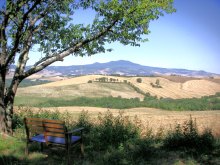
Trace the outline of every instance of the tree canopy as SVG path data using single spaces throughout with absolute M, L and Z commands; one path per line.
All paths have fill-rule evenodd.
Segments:
M 2 116 L 12 114 L 12 110 L 6 111 L 9 104 L 13 106 L 14 97 L 19 83 L 25 78 L 35 73 L 40 71 L 49 65 L 57 61 L 61 61 L 67 56 L 71 55 L 80 56 L 90 55 L 112 50 L 105 47 L 107 43 L 111 43 L 117 41 L 122 44 L 126 45 L 139 46 L 140 42 L 145 42 L 149 33 L 149 25 L 150 21 L 155 20 L 167 13 L 171 13 L 175 11 L 172 5 L 174 0 L 6 0 L 0 9 L 0 113 L 0 120 L 3 120 Z M 83 13 L 87 10 L 92 11 L 95 15 L 92 23 L 82 24 L 77 24 L 75 20 L 80 19 L 74 16 L 76 11 Z M 26 67 L 27 63 L 30 58 L 30 52 L 34 47 L 39 47 L 38 51 L 42 52 L 42 57 L 41 55 L 32 67 Z M 10 87 L 6 90 L 5 82 L 7 71 L 11 64 L 16 64 L 16 68 L 14 74 Z
M 11 0 L 6 2 L 5 6 L 1 11 L 0 19 L 1 23 L 1 50 L 7 52 L 5 65 L 6 64 L 14 62 L 15 56 L 20 56 L 19 60 L 24 64 L 29 60 L 25 55 L 34 45 L 39 44 L 40 46 L 39 51 L 43 51 L 44 57 L 39 57 L 39 59 L 30 70 L 24 74 L 25 77 L 30 75 L 33 72 L 35 72 L 56 61 L 63 60 L 64 57 L 70 54 L 73 54 L 77 56 L 91 55 L 102 52 L 111 51 L 111 49 L 105 49 L 105 44 L 117 41 L 125 45 L 139 46 L 139 43 L 147 40 L 146 35 L 143 34 L 149 34 L 149 22 L 156 19 L 164 14 L 164 12 L 170 13 L 174 11 L 172 7 L 172 0 L 119 0 L 92 0 L 82 1 L 64 0 L 60 1 L 50 0 Z M 73 21 L 78 19 L 74 17 L 74 12 L 78 10 L 82 12 L 88 9 L 93 10 L 96 14 L 92 24 L 74 24 Z

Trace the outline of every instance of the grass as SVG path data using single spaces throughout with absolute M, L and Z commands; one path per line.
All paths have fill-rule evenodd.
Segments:
M 19 87 L 25 87 L 39 85 L 49 83 L 53 81 L 44 80 L 40 80 L 36 79 L 35 81 L 27 79 L 24 79 L 19 85 Z M 6 79 L 6 86 L 9 86 L 12 80 L 13 79 Z
M 58 98 L 42 97 L 33 97 L 29 98 L 28 96 L 16 96 L 15 101 L 15 105 L 18 106 L 22 106 L 27 105 L 25 106 L 42 107 L 54 107 L 77 106 L 88 106 L 97 107 L 110 108 L 121 109 L 141 107 L 147 107 L 163 109 L 168 110 L 177 110 L 181 111 L 186 110 L 219 110 L 220 108 L 220 93 L 216 93 L 216 95 L 209 96 L 205 96 L 201 98 L 174 99 L 167 98 L 159 99 L 155 97 L 150 96 L 146 96 L 143 101 L 141 101 L 137 98 L 125 99 L 126 98 L 116 97 L 106 97 L 98 98 L 80 97 L 74 98 L 76 97 L 70 97 L 72 96 L 66 98 L 62 97 Z
M 0 164 L 65 164 L 64 150 L 50 149 L 48 146 L 43 153 L 39 153 L 39 146 L 36 144 L 30 147 L 31 154 L 28 156 L 24 155 L 25 139 L 23 124 L 23 117 L 38 117 L 64 120 L 70 128 L 81 127 L 81 126 L 85 128 L 84 136 L 85 150 L 86 155 L 84 159 L 79 158 L 80 152 L 79 147 L 76 147 L 72 152 L 71 160 L 72 164 L 105 164 L 109 165 L 114 164 L 118 165 L 131 164 L 214 164 L 219 164 L 220 160 L 220 143 L 219 139 L 215 139 L 210 132 L 199 134 L 197 131 L 197 127 L 194 119 L 191 118 L 182 125 L 177 125 L 177 129 L 171 130 L 169 134 L 164 133 L 160 134 L 152 134 L 150 130 L 143 130 L 146 129 L 138 119 L 132 120 L 120 112 L 116 117 L 109 111 L 103 114 L 100 114 L 95 120 L 90 118 L 87 111 L 82 111 L 77 120 L 71 120 L 76 117 L 69 114 L 61 113 L 57 111 L 46 111 L 40 110 L 36 112 L 31 109 L 27 109 L 22 111 L 18 111 L 15 115 L 14 120 L 14 137 L 11 137 L 0 135 Z M 204 146 L 212 145 L 210 149 L 205 147 L 202 151 L 200 146 L 194 144 L 202 140 Z M 187 140 L 183 141 L 186 137 L 191 137 L 191 148 L 188 147 L 189 144 Z M 173 148 L 174 142 L 176 145 L 174 149 Z
M 91 83 L 86 83 L 69 85 L 52 87 L 45 87 L 43 86 L 41 91 L 34 87 L 32 88 L 19 88 L 18 91 L 17 96 L 22 97 L 34 97 L 51 97 L 53 98 L 68 97 L 107 97 L 112 95 L 116 96 L 121 95 L 126 98 L 137 97 L 143 98 L 143 95 L 138 93 L 131 87 L 127 84 L 117 83 L 100 83 L 95 82 Z

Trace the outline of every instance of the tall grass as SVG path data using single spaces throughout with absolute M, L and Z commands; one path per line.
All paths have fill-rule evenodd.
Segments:
M 61 114 L 58 110 L 50 111 L 40 109 L 36 111 L 30 108 L 24 107 L 23 109 L 21 106 L 15 115 L 14 122 L 15 138 L 8 138 L 4 139 L 0 135 L 0 163 L 11 164 L 64 164 L 65 162 L 62 149 L 55 152 L 48 153 L 48 158 L 43 154 L 36 156 L 36 159 L 33 159 L 34 155 L 31 155 L 27 157 L 23 154 L 25 143 L 22 139 L 24 139 L 25 135 L 24 133 L 18 136 L 19 130 L 24 130 L 22 121 L 24 117 L 35 117 L 64 120 L 71 130 L 76 127 L 85 127 L 84 136 L 85 152 L 86 154 L 84 159 L 82 160 L 78 158 L 79 152 L 76 147 L 73 151 L 71 159 L 74 164 L 133 164 L 160 164 L 158 163 L 174 164 L 183 160 L 190 163 L 193 162 L 196 164 L 215 164 L 219 161 L 220 147 L 216 142 L 210 131 L 199 134 L 197 130 L 197 126 L 195 120 L 191 118 L 182 125 L 178 125 L 175 130 L 171 130 L 168 134 L 152 134 L 151 129 L 147 130 L 138 118 L 131 119 L 122 112 L 117 115 L 113 115 L 110 110 L 102 114 L 100 113 L 97 118 L 90 118 L 90 117 L 87 111 L 82 111 L 77 120 L 75 115 L 66 112 Z M 35 153 L 39 151 L 37 148 L 32 148 L 31 152 L 35 154 Z M 174 149 L 177 156 L 173 157 L 173 151 Z
M 195 118 L 194 121 L 190 115 L 190 119 L 183 124 L 184 125 L 180 125 L 178 124 L 175 129 L 176 130 L 172 130 L 169 132 L 164 140 L 164 146 L 167 148 L 175 150 L 189 150 L 195 152 L 210 152 L 213 150 L 215 141 L 214 138 L 214 137 L 211 132 L 211 130 L 207 129 L 201 134 L 198 133 L 198 131 Z

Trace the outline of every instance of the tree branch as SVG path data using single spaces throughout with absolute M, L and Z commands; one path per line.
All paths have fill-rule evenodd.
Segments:
M 16 32 L 14 45 L 11 52 L 6 61 L 6 65 L 8 65 L 11 61 L 15 55 L 17 51 L 19 45 L 20 39 L 22 35 L 22 30 L 26 21 L 27 21 L 28 17 L 28 16 L 36 7 L 42 0 L 36 0 L 35 2 L 29 10 L 25 13 L 24 14 L 22 20 L 17 29 L 17 32 Z
M 102 31 L 95 35 L 89 39 L 87 39 L 81 42 L 77 43 L 71 47 L 58 54 L 56 54 L 56 53 L 50 56 L 43 58 L 34 64 L 33 67 L 32 67 L 22 75 L 22 79 L 27 77 L 33 74 L 42 70 L 51 64 L 57 61 L 63 60 L 63 58 L 75 52 L 88 43 L 98 39 L 103 36 L 109 31 L 110 31 L 113 26 L 117 23 L 119 19 L 117 19 L 114 21 L 107 27 Z
M 0 37 L 1 53 L 0 60 L 0 64 L 2 67 L 6 66 L 5 63 L 6 58 L 7 54 L 7 45 L 6 32 L 6 28 L 8 24 L 9 18 L 9 13 L 6 13 L 4 17 L 4 19 L 1 26 Z

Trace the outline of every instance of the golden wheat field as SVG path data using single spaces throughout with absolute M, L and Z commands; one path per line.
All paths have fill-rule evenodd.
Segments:
M 174 129 L 177 124 L 182 124 L 190 119 L 190 115 L 194 121 L 195 119 L 199 132 L 201 132 L 208 128 L 212 130 L 213 135 L 217 137 L 220 137 L 220 110 L 212 111 L 169 111 L 152 108 L 136 108 L 120 110 L 118 109 L 112 109 L 93 107 L 57 107 L 55 108 L 44 108 L 41 110 L 49 110 L 53 111 L 57 110 L 61 112 L 67 112 L 72 114 L 76 118 L 73 120 L 77 120 L 78 117 L 82 111 L 87 111 L 92 120 L 95 122 L 96 117 L 100 114 L 104 114 L 109 110 L 114 116 L 119 115 L 120 112 L 123 112 L 123 115 L 127 116 L 132 120 L 136 118 L 144 128 L 144 130 L 148 130 L 152 129 L 153 133 L 158 133 L 156 132 L 163 130 L 165 134 L 169 129 Z M 33 109 L 38 110 L 38 107 Z
M 21 88 L 18 89 L 17 95 L 33 95 L 43 97 L 52 97 L 71 96 L 80 97 L 78 96 L 96 97 L 111 96 L 115 97 L 120 96 L 124 98 L 133 98 L 137 97 L 143 100 L 143 95 L 139 94 L 134 90 L 130 88 L 123 83 L 116 85 L 113 83 L 108 83 L 108 85 L 101 83 L 88 83 L 89 79 L 93 81 L 100 77 L 104 77 L 118 79 L 119 82 L 123 82 L 125 80 L 131 83 L 143 91 L 147 93 L 148 91 L 151 95 L 159 97 L 179 99 L 182 98 L 190 98 L 194 97 L 198 98 L 203 96 L 216 94 L 215 93 L 220 91 L 220 83 L 217 78 L 213 80 L 213 79 L 186 78 L 176 77 L 172 78 L 168 77 L 141 77 L 143 83 L 138 83 L 137 80 L 138 77 L 119 77 L 96 75 L 88 75 L 84 76 L 72 78 L 54 82 L 36 86 Z M 162 88 L 153 88 L 150 83 L 155 83 L 158 79 Z

